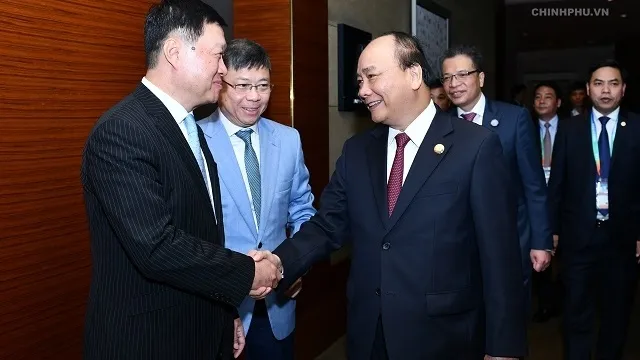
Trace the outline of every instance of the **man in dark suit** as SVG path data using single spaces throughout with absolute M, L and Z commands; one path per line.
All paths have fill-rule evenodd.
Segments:
M 546 269 L 551 259 L 552 237 L 548 216 L 547 199 L 547 191 L 543 171 L 540 165 L 540 160 L 534 127 L 528 111 L 523 107 L 487 99 L 482 92 L 485 76 L 482 67 L 482 56 L 476 48 L 469 46 L 454 46 L 446 51 L 442 67 L 443 84 L 447 93 L 457 109 L 458 116 L 468 121 L 492 130 L 500 137 L 509 172 L 508 176 L 517 194 L 517 225 L 521 250 L 523 274 L 526 293 L 530 294 L 531 265 L 538 272 Z M 499 189 L 494 184 L 486 190 Z M 529 303 L 530 295 L 526 295 Z
M 495 356 L 518 357 L 526 353 L 526 328 L 522 310 L 523 293 L 515 217 L 515 199 L 512 195 L 498 137 L 485 129 L 467 123 L 438 110 L 431 99 L 424 72 L 425 57 L 416 39 L 405 33 L 394 32 L 375 39 L 363 50 L 358 63 L 359 94 L 366 104 L 377 127 L 346 141 L 329 184 L 323 192 L 318 213 L 303 225 L 293 238 L 282 243 L 274 252 L 282 261 L 284 273 L 280 288 L 286 288 L 315 263 L 350 240 L 353 246 L 347 292 L 348 302 L 348 352 L 350 360 L 395 359 L 482 359 L 485 353 Z
M 226 69 L 221 57 L 226 45 L 222 28 L 224 22 L 217 12 L 198 0 L 164 1 L 152 7 L 147 17 L 144 32 L 148 71 L 136 90 L 100 118 L 88 138 L 83 156 L 81 175 L 90 229 L 93 269 L 86 318 L 84 358 L 89 359 L 229 359 L 242 351 L 244 336 L 236 308 L 250 291 L 257 293 L 276 285 L 280 275 L 272 263 L 265 261 L 255 263 L 251 257 L 225 249 L 222 211 L 216 165 L 191 112 L 196 106 L 216 101 Z
M 549 189 L 552 225 L 562 257 L 565 292 L 564 322 L 565 328 L 565 359 L 589 359 L 595 338 L 593 329 L 597 302 L 600 301 L 600 328 L 597 340 L 597 360 L 622 360 L 633 295 L 635 290 L 636 262 L 640 245 L 640 188 L 636 180 L 640 177 L 640 116 L 621 110 L 619 105 L 625 91 L 625 73 L 615 61 L 606 61 L 591 69 L 586 90 L 594 106 L 590 110 L 567 121 L 556 136 Z
M 535 118 L 534 125 L 538 130 L 537 142 L 540 159 L 545 176 L 545 180 L 548 182 L 550 176 L 553 148 L 555 144 L 555 138 L 559 128 L 563 125 L 563 121 L 559 118 L 558 111 L 562 103 L 562 97 L 559 86 L 554 81 L 544 81 L 537 84 L 534 88 L 533 108 L 535 113 Z M 556 291 L 558 283 L 554 279 L 554 268 L 556 268 L 552 261 L 551 265 L 545 270 L 541 272 L 533 274 L 534 285 L 537 289 L 538 301 L 538 307 L 533 317 L 533 321 L 538 322 L 544 322 L 557 315 L 560 302 L 560 293 Z M 557 245 L 554 240 L 554 252 Z

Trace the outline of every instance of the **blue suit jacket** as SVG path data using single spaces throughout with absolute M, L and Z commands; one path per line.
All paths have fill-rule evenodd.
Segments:
M 204 133 L 208 145 L 218 166 L 219 173 L 226 244 L 228 248 L 245 254 L 256 248 L 258 243 L 262 243 L 262 250 L 273 250 L 287 237 L 286 230 L 296 233 L 301 225 L 316 213 L 312 205 L 314 199 L 309 184 L 309 173 L 305 165 L 299 133 L 295 129 L 264 118 L 258 120 L 258 132 L 260 139 L 260 162 L 262 203 L 259 232 L 255 228 L 254 219 L 245 185 L 228 135 L 219 117 L 219 109 L 207 118 L 197 121 Z M 273 293 L 266 298 L 269 317 L 274 335 L 278 340 L 287 337 L 295 328 L 295 299 L 285 300 Z M 246 334 L 250 325 L 254 303 L 252 297 L 246 297 L 238 309 Z
M 531 249 L 552 249 L 552 236 L 548 212 L 547 193 L 547 188 L 541 163 L 538 131 L 533 125 L 531 117 L 525 108 L 510 104 L 487 99 L 483 116 L 483 126 L 492 130 L 497 133 L 500 139 L 518 201 L 518 213 L 517 222 L 523 262 L 524 277 L 528 279 L 532 268 L 529 253 Z
M 283 291 L 315 262 L 325 257 L 348 241 L 352 243 L 351 264 L 347 289 L 347 347 L 349 360 L 370 360 L 378 317 L 382 317 L 386 345 L 390 359 L 481 359 L 485 355 L 517 357 L 526 355 L 526 323 L 523 309 L 524 293 L 516 225 L 515 199 L 498 136 L 486 129 L 438 111 L 414 159 L 391 217 L 387 213 L 387 165 L 388 127 L 381 125 L 347 140 L 330 181 L 323 193 L 318 214 L 304 224 L 294 237 L 282 243 L 274 252 L 282 259 L 285 275 L 278 289 Z M 439 144 L 445 149 L 441 154 L 433 149 Z

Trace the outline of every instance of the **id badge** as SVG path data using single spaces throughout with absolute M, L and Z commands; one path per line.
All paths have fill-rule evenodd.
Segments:
M 550 172 L 551 168 L 549 167 L 543 167 L 545 178 L 547 185 L 549 182 L 550 176 Z
M 607 180 L 599 180 L 596 184 L 596 201 L 597 209 L 605 210 L 609 210 L 608 188 L 608 184 Z

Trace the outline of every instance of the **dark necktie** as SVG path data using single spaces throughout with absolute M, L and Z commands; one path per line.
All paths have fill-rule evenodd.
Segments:
M 602 125 L 601 133 L 599 137 L 598 144 L 599 151 L 600 169 L 600 178 L 605 181 L 609 176 L 611 155 L 610 148 L 608 132 L 606 128 L 606 124 L 610 118 L 603 116 L 599 118 Z
M 473 121 L 473 120 L 476 115 L 475 113 L 471 112 L 470 113 L 462 114 L 461 113 L 461 117 L 468 121 Z
M 388 203 L 388 213 L 390 217 L 394 209 L 403 184 L 404 164 L 404 149 L 410 139 L 409 136 L 404 133 L 399 133 L 395 138 L 397 146 L 395 157 L 392 166 L 389 178 L 387 191 Z

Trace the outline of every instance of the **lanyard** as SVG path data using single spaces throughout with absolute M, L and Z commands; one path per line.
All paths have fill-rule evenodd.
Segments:
M 596 127 L 595 123 L 596 119 L 593 113 L 591 113 L 591 122 L 592 146 L 594 157 L 595 162 L 598 175 L 600 175 L 600 159 L 599 154 L 598 139 Z M 612 139 L 615 137 L 616 126 L 615 125 L 611 135 L 610 133 L 610 139 Z M 613 146 L 610 146 L 610 156 L 612 156 Z M 601 132 L 606 131 L 606 127 L 602 126 Z M 608 120 L 611 121 L 612 119 Z

